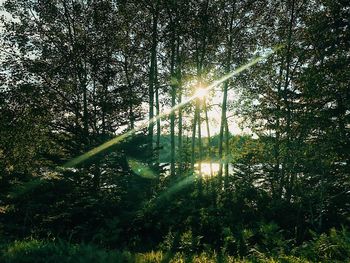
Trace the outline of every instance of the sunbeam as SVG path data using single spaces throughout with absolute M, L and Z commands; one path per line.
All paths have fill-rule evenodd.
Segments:
M 253 59 L 249 62 L 241 66 L 228 74 L 213 82 L 205 88 L 201 88 L 201 92 L 197 92 L 192 96 L 183 102 L 174 106 L 173 108 L 158 115 L 149 120 L 144 121 L 143 123 L 136 128 L 116 137 L 85 153 L 67 162 L 62 166 L 65 168 L 73 167 L 97 154 L 122 141 L 130 136 L 136 132 L 146 127 L 151 123 L 155 123 L 159 119 L 163 118 L 167 116 L 173 112 L 183 107 L 195 99 L 203 96 L 203 94 L 206 94 L 210 91 L 215 87 L 221 84 L 227 80 L 237 75 L 243 71 L 253 66 L 262 60 L 268 57 L 278 50 L 284 46 L 280 45 L 268 51 L 264 54 Z

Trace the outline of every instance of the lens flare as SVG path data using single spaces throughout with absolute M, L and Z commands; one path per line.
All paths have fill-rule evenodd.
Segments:
M 242 72 L 243 71 L 253 66 L 263 59 L 265 59 L 281 48 L 283 48 L 283 45 L 279 45 L 272 49 L 270 49 L 262 55 L 255 58 L 246 64 L 227 74 L 212 83 L 206 87 L 199 89 L 202 91 L 196 93 L 188 99 L 177 105 L 176 105 L 168 111 L 162 113 L 156 116 L 149 120 L 144 121 L 143 123 L 136 128 L 116 137 L 93 149 L 75 158 L 63 165 L 63 168 L 73 167 L 81 163 L 95 155 L 102 152 L 115 144 L 119 143 L 133 134 L 137 131 L 141 130 L 147 127 L 150 123 L 154 123 L 159 119 L 161 119 L 169 115 L 173 112 L 183 107 L 195 99 L 207 94 L 210 90 Z
M 191 174 L 188 174 L 183 177 L 178 181 L 174 183 L 171 187 L 167 188 L 164 192 L 162 192 L 158 198 L 158 200 L 161 200 L 165 198 L 168 198 L 187 187 L 194 183 L 196 179 L 195 175 Z
M 149 179 L 156 179 L 157 177 L 153 171 L 146 165 L 142 163 L 135 159 L 130 159 L 132 158 L 128 159 L 128 163 L 131 170 L 136 174 L 142 177 Z

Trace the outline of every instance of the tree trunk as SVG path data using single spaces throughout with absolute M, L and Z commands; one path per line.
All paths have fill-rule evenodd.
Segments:
M 291 13 L 288 32 L 286 63 L 286 73 L 283 93 L 285 106 L 287 110 L 286 123 L 286 132 L 287 138 L 286 149 L 286 153 L 284 161 L 284 164 L 286 168 L 287 177 L 286 194 L 286 199 L 289 201 L 291 197 L 291 194 L 294 182 L 294 176 L 291 165 L 292 162 L 291 157 L 292 157 L 291 150 L 291 107 L 288 94 L 288 88 L 290 79 L 289 75 L 290 75 L 291 51 L 291 42 L 292 34 L 294 19 L 294 0 L 292 0 L 291 7 Z
M 182 138 L 183 133 L 183 129 L 182 124 L 183 126 L 182 117 L 182 107 L 180 107 L 178 115 L 178 162 L 179 172 L 180 174 L 183 170 L 183 151 L 182 153 L 183 147 L 183 136 Z M 180 105 L 182 102 L 182 93 L 181 86 L 179 83 L 178 102 Z M 181 73 L 179 73 L 179 80 L 180 82 L 181 74 Z
M 228 184 L 229 168 L 229 130 L 227 118 L 226 117 L 225 128 L 225 163 L 224 169 L 225 173 L 224 180 L 224 186 L 226 190 L 228 188 Z
M 225 81 L 223 87 L 223 98 L 222 105 L 221 120 L 219 136 L 219 144 L 218 148 L 219 160 L 219 169 L 218 173 L 219 181 L 220 183 L 222 181 L 223 169 L 223 162 L 224 164 L 223 155 L 223 143 L 224 135 L 225 123 L 227 122 L 226 117 L 227 99 L 228 87 L 228 83 L 229 82 Z
M 175 107 L 176 103 L 176 88 L 177 84 L 175 82 L 175 55 L 176 50 L 175 35 L 175 26 L 173 22 L 172 21 L 172 26 L 171 47 L 171 63 L 170 67 L 171 85 L 171 108 Z M 170 115 L 170 139 L 171 143 L 170 162 L 170 174 L 171 176 L 175 176 L 175 111 L 172 111 Z
M 194 119 L 193 118 L 192 134 L 191 151 L 191 171 L 194 172 L 195 158 L 195 145 L 196 135 L 197 117 L 197 105 L 195 108 Z
M 183 160 L 182 145 L 183 144 L 182 139 L 183 128 L 182 127 L 183 123 L 182 122 L 182 107 L 179 108 L 178 117 L 178 155 L 177 159 L 178 163 L 178 169 L 180 174 L 182 173 L 183 169 L 183 163 L 182 165 Z M 181 71 L 181 67 L 180 46 L 180 38 L 178 34 L 177 39 L 177 45 L 176 56 L 177 60 L 176 65 L 177 65 L 176 70 L 177 86 L 178 90 L 177 95 L 178 93 L 178 104 L 182 104 L 182 84 L 181 80 L 182 76 Z
M 154 92 L 155 72 L 155 68 L 157 52 L 157 35 L 158 13 L 158 1 L 155 8 L 155 10 L 152 10 L 153 15 L 152 30 L 152 37 L 151 58 L 150 64 L 149 83 L 149 123 L 148 127 L 149 143 L 149 150 L 151 154 L 153 151 L 153 139 L 154 119 L 153 121 L 154 115 Z
M 227 121 L 226 115 L 227 107 L 228 85 L 228 80 L 224 82 L 223 89 L 223 95 L 222 108 L 221 119 L 219 137 L 219 170 L 218 174 L 220 185 L 222 181 L 223 169 L 223 142 L 224 136 L 225 124 Z M 229 23 L 229 33 L 227 41 L 227 58 L 225 62 L 225 73 L 228 74 L 230 70 L 231 59 L 232 55 L 233 31 L 233 25 L 235 9 L 235 2 L 234 4 Z
M 131 130 L 134 129 L 134 122 L 135 120 L 133 108 L 133 96 L 134 96 L 133 92 L 133 88 L 131 84 L 129 73 L 129 69 L 128 64 L 127 57 L 125 57 L 124 65 L 124 69 L 127 82 L 128 87 L 129 103 L 129 116 L 130 128 Z
M 158 75 L 158 70 L 157 61 L 155 63 L 155 83 L 154 81 L 155 87 L 155 100 L 156 116 L 159 116 L 160 112 L 159 95 Z M 157 162 L 159 163 L 160 142 L 161 128 L 161 122 L 160 118 L 157 118 L 156 125 L 156 144 Z
M 207 131 L 208 149 L 209 162 L 210 166 L 210 176 L 213 177 L 213 170 L 211 156 L 212 155 L 211 148 L 211 142 L 210 127 L 209 123 L 207 107 L 205 98 L 204 97 L 204 101 L 203 105 L 205 114 L 206 127 Z
M 201 18 L 202 18 L 202 22 L 203 30 L 202 34 L 200 36 L 200 46 L 196 42 L 196 48 L 197 50 L 196 54 L 197 70 L 198 86 L 200 87 L 202 83 L 202 74 L 204 61 L 206 52 L 207 42 L 207 37 L 208 37 L 206 33 L 207 32 L 208 20 L 206 19 L 207 13 L 208 15 L 209 0 L 207 0 L 204 7 L 204 11 Z M 198 132 L 199 154 L 199 159 L 198 166 L 199 176 L 201 176 L 201 165 L 202 151 L 201 132 L 201 128 L 200 105 L 200 100 L 198 97 L 196 100 L 196 104 L 195 115 L 197 119 L 198 123 Z M 196 122 L 193 123 L 196 125 Z
M 202 146 L 201 133 L 201 114 L 200 99 L 197 99 L 197 111 L 198 129 L 198 172 L 200 180 L 201 181 L 202 172 L 201 167 L 202 169 L 201 165 L 203 154 Z

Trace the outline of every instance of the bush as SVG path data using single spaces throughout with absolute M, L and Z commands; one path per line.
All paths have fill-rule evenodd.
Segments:
M 91 245 L 74 245 L 63 241 L 51 242 L 47 242 L 35 240 L 29 240 L 25 241 L 15 241 L 4 248 L 1 254 L 0 259 L 1 262 L 10 263 L 28 263 L 32 262 L 41 263 L 75 263 L 80 262 L 88 263 L 109 262 L 113 263 L 124 262 L 134 262 L 133 256 L 129 253 L 123 252 L 124 253 L 103 250 Z
M 344 228 L 338 231 L 332 227 L 328 235 L 324 233 L 320 235 L 313 233 L 313 240 L 305 243 L 300 247 L 295 249 L 295 254 L 308 259 L 312 261 L 333 262 L 345 262 L 350 261 L 350 233 Z
M 264 224 L 260 224 L 258 233 L 260 238 L 258 239 L 260 239 L 257 246 L 260 252 L 266 253 L 270 255 L 279 255 L 284 253 L 290 242 L 291 241 L 287 240 L 283 237 L 282 230 L 276 224 L 272 223 Z
M 234 238 L 232 232 L 226 228 L 223 234 L 225 237 L 225 245 L 220 253 L 209 249 L 201 250 L 199 248 L 200 239 L 194 237 L 192 231 L 187 231 L 182 234 L 179 239 L 178 249 L 176 249 L 181 251 L 172 253 L 169 249 L 167 253 L 160 251 L 153 251 L 145 253 L 138 253 L 111 251 L 99 248 L 93 245 L 81 244 L 73 244 L 60 240 L 53 242 L 38 241 L 34 239 L 14 242 L 6 245 L 0 245 L 1 252 L 0 257 L 0 262 L 9 263 L 71 263 L 75 262 L 90 263 L 117 263 L 121 262 L 126 263 L 130 262 L 143 263 L 156 263 L 167 262 L 171 263 L 184 262 L 195 262 L 199 263 L 204 262 L 220 262 L 224 263 L 229 262 L 247 262 L 278 263 L 276 262 L 289 263 L 328 262 L 350 262 L 350 234 L 344 227 L 340 232 L 332 228 L 328 234 L 324 234 L 318 235 L 314 233 L 314 238 L 300 246 L 293 249 L 287 255 L 281 243 L 282 238 L 276 226 L 269 224 L 260 228 L 260 235 L 263 241 L 263 246 L 267 249 L 257 249 L 251 246 L 249 241 L 252 236 L 252 231 L 248 230 L 243 231 L 241 240 Z M 240 257 L 236 258 L 228 255 L 230 246 L 239 246 L 240 241 L 249 251 L 248 259 Z M 175 238 L 170 234 L 168 239 L 172 240 Z M 172 247 L 172 241 L 168 245 Z

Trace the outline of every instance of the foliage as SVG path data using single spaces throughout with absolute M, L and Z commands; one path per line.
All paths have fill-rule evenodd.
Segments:
M 16 241 L 10 244 L 3 246 L 0 257 L 1 261 L 10 263 L 15 262 L 82 262 L 138 262 L 142 263 L 147 262 L 199 262 L 264 262 L 268 263 L 277 262 L 296 263 L 319 262 L 345 262 L 350 259 L 349 240 L 350 235 L 345 229 L 338 231 L 332 229 L 328 235 L 324 234 L 315 236 L 313 240 L 295 248 L 292 253 L 287 254 L 280 251 L 273 256 L 260 252 L 254 250 L 250 256 L 241 258 L 237 257 L 232 257 L 224 252 L 220 253 L 209 250 L 197 254 L 187 251 L 174 253 L 170 252 L 154 251 L 142 253 L 133 253 L 125 251 L 121 252 L 109 250 L 105 250 L 92 245 L 81 244 L 77 245 L 68 243 L 62 240 L 52 241 L 39 241 L 34 239 L 22 241 Z
M 34 240 L 30 240 L 28 241 L 17 241 L 5 248 L 2 254 L 2 261 L 5 262 L 54 262 L 122 262 L 117 260 L 120 256 L 115 253 L 110 253 L 106 251 L 100 250 L 95 247 L 87 245 L 73 245 L 60 241 L 54 243 L 50 243 Z
M 332 227 L 328 234 L 323 232 L 320 236 L 313 232 L 313 237 L 311 241 L 306 242 L 303 246 L 295 249 L 295 253 L 312 261 L 333 262 L 346 262 L 350 257 L 350 233 L 345 227 L 338 231 Z
M 350 218 L 350 67 L 349 2 L 341 0 L 234 1 L 138 0 L 81 0 L 63 1 L 5 0 L 3 6 L 1 22 L 0 97 L 0 229 L 2 253 L 1 260 L 7 262 L 28 262 L 40 260 L 44 262 L 165 262 L 340 262 L 349 260 L 349 230 L 341 226 L 348 226 Z M 210 86 L 211 82 L 217 84 L 204 99 L 193 97 L 196 88 Z M 196 170 L 196 163 L 202 161 L 219 166 L 219 172 Z M 232 134 L 232 119 L 242 124 L 250 134 Z M 254 65 L 246 64 L 249 58 L 263 54 L 269 50 L 275 51 Z M 232 77 L 218 84 L 217 80 L 230 72 Z M 208 115 L 209 111 L 218 113 L 211 124 Z M 221 131 L 213 135 L 214 125 Z M 222 95 L 219 103 L 215 101 L 218 94 Z M 210 136 L 203 138 L 203 129 Z

